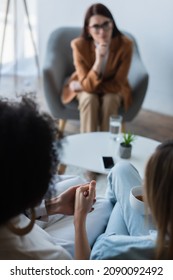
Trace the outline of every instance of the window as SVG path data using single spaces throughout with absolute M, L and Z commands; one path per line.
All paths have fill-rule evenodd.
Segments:
M 29 75 L 33 73 L 37 74 L 37 66 L 34 60 L 36 55 L 37 43 L 37 38 L 36 34 L 37 28 L 36 14 L 37 0 L 1 0 L 0 3 L 0 50 L 2 54 L 2 61 L 1 74 L 11 74 L 24 75 Z M 3 45 L 3 34 L 5 25 L 6 9 L 9 2 L 9 7 L 8 11 L 6 28 L 5 33 L 5 39 Z M 29 19 L 31 26 L 31 31 L 29 28 L 28 19 L 25 7 L 25 2 L 29 15 Z M 32 37 L 34 41 L 33 45 Z M 3 54 L 2 51 L 2 46 L 3 48 Z

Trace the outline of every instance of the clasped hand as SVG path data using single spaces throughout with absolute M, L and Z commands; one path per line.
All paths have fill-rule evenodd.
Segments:
M 75 81 L 71 81 L 69 85 L 70 90 L 77 92 L 80 92 L 82 89 L 82 87 L 79 81 L 73 80 Z
M 94 209 L 93 206 L 96 200 L 96 183 L 94 180 L 89 183 L 73 186 L 68 189 L 62 193 L 60 195 L 45 202 L 46 207 L 48 215 L 61 214 L 68 215 L 72 215 L 79 212 L 83 214 L 86 214 Z

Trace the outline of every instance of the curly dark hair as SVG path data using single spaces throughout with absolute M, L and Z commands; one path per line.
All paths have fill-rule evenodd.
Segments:
M 46 192 L 55 172 L 58 161 L 55 146 L 56 129 L 53 121 L 49 115 L 45 113 L 40 113 L 35 102 L 27 98 L 23 98 L 21 102 L 4 100 L 0 99 L 0 160 L 1 182 L 0 225 L 13 217 L 24 211 L 28 208 L 36 206 L 39 203 Z

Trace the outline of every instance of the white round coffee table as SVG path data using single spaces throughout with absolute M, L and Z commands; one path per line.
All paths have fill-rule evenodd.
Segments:
M 147 161 L 156 148 L 160 143 L 160 142 L 144 137 L 140 136 L 136 136 L 134 143 L 133 141 L 132 155 L 130 159 L 120 159 L 118 151 L 120 140 L 117 142 L 111 138 L 109 132 L 92 132 L 88 133 L 77 134 L 65 137 L 62 142 L 62 152 L 60 158 L 60 163 L 67 165 L 72 165 L 78 167 L 84 168 L 88 170 L 104 174 L 106 174 L 110 171 L 104 168 L 102 160 L 102 156 L 112 156 L 115 163 L 119 161 L 128 161 L 132 163 L 136 167 L 140 174 L 143 179 L 145 166 Z

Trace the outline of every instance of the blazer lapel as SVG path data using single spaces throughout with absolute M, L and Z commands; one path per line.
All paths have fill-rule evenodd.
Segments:
M 92 62 L 92 64 L 95 60 L 95 46 L 93 41 L 91 41 L 90 44 L 90 58 Z

